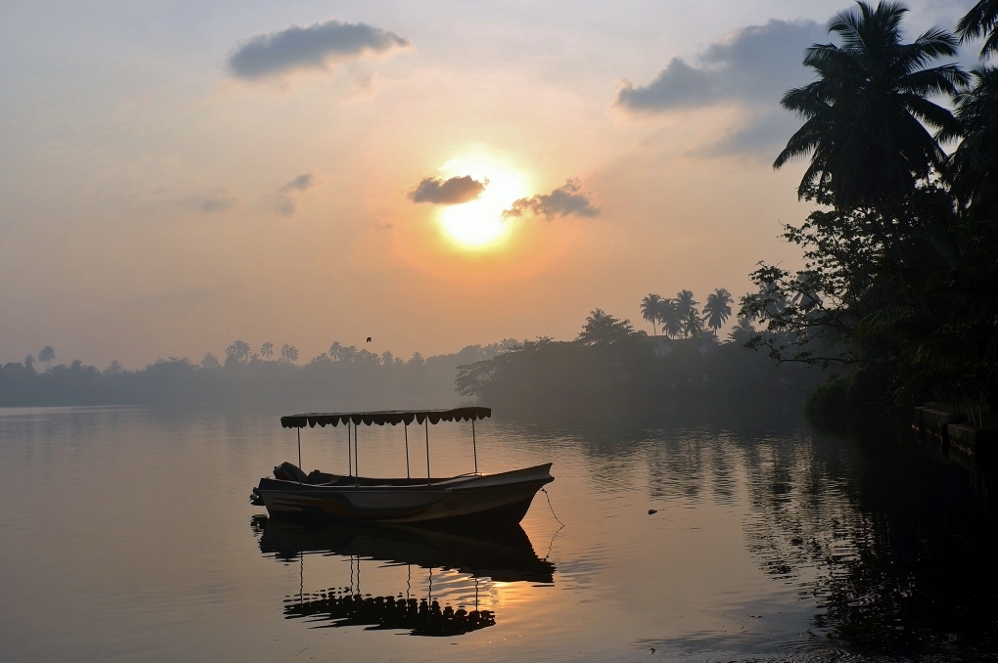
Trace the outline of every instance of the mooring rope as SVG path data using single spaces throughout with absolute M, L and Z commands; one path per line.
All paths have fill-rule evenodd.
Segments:
M 550 498 L 549 494 L 544 487 L 539 488 L 546 496 L 549 507 L 553 516 L 558 523 L 564 528 L 565 525 L 556 514 L 553 508 Z

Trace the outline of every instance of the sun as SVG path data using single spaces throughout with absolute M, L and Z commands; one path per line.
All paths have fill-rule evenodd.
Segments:
M 466 249 L 484 249 L 498 245 L 507 237 L 511 229 L 511 221 L 503 219 L 502 214 L 516 200 L 527 196 L 529 191 L 529 179 L 523 172 L 502 161 L 482 155 L 469 158 L 456 158 L 447 162 L 440 170 L 443 177 L 470 175 L 479 182 L 487 183 L 480 197 L 466 203 L 445 207 L 438 211 L 439 223 L 446 237 L 455 244 Z

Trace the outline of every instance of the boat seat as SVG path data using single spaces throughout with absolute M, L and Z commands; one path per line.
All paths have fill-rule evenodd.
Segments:
M 316 485 L 337 484 L 344 478 L 343 476 L 322 472 L 317 469 L 308 474 L 304 482 L 309 484 Z
M 299 482 L 303 483 L 307 481 L 307 478 L 301 470 L 297 466 L 292 463 L 285 461 L 274 468 L 274 475 L 276 479 L 282 480 Z

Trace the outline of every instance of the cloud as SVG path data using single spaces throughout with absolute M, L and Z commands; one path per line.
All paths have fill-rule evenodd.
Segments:
M 709 72 L 691 67 L 679 57 L 673 59 L 648 86 L 636 87 L 626 80 L 618 94 L 617 105 L 633 112 L 658 112 L 681 107 L 698 107 L 712 102 L 717 97 L 717 90 Z
M 281 31 L 253 36 L 239 45 L 228 58 L 229 71 L 236 77 L 247 79 L 256 79 L 273 75 L 279 75 L 301 69 L 326 69 L 333 63 L 359 57 L 366 52 L 380 53 L 409 46 L 410 42 L 395 33 L 361 23 L 353 24 L 332 20 L 323 23 L 317 23 L 307 27 L 293 25 Z
M 305 173 L 296 177 L 282 186 L 278 191 L 278 196 L 277 209 L 286 216 L 290 216 L 294 214 L 296 210 L 296 205 L 289 194 L 299 191 L 304 191 L 312 187 L 314 183 L 314 179 L 312 173 Z
M 298 176 L 281 187 L 281 191 L 286 193 L 295 190 L 304 191 L 311 187 L 313 183 L 313 175 L 310 173 L 306 173 Z
M 774 157 L 774 147 L 784 144 L 800 125 L 790 114 L 780 111 L 759 113 L 749 116 L 746 122 L 712 144 L 708 145 L 696 152 L 699 156 L 714 157 L 741 154 L 756 155 L 765 162 L 771 162 Z
M 416 203 L 426 202 L 445 205 L 454 205 L 468 202 L 479 197 L 488 185 L 488 180 L 480 181 L 475 180 L 471 175 L 461 176 L 456 176 L 446 180 L 434 177 L 428 177 L 422 180 L 417 187 L 408 194 L 409 198 Z
M 780 109 L 779 101 L 787 89 L 805 84 L 812 75 L 802 64 L 805 49 L 814 43 L 828 41 L 826 27 L 811 20 L 783 21 L 774 19 L 763 25 L 744 27 L 718 39 L 695 57 L 695 66 L 678 57 L 671 60 L 648 85 L 638 86 L 624 80 L 614 105 L 633 115 L 661 114 L 680 109 L 698 109 L 724 103 L 738 104 L 744 112 L 744 125 L 701 153 L 713 155 L 767 151 L 790 136 L 797 126 L 793 118 Z
M 199 206 L 200 210 L 205 213 L 211 213 L 224 212 L 233 208 L 237 205 L 238 201 L 233 197 L 222 194 L 213 194 L 201 202 Z
M 601 213 L 599 209 L 592 205 L 587 194 L 581 192 L 581 184 L 578 178 L 567 180 L 565 184 L 550 193 L 517 200 L 502 214 L 504 218 L 520 217 L 529 212 L 539 216 L 543 216 L 549 220 L 557 216 L 563 216 L 573 215 L 585 217 L 594 217 Z

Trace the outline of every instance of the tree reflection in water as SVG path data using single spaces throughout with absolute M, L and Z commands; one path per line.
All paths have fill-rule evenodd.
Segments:
M 861 653 L 944 653 L 976 656 L 998 652 L 998 580 L 994 571 L 996 540 L 993 468 L 966 459 L 949 458 L 935 446 L 892 434 L 846 439 L 816 434 L 809 443 L 765 442 L 743 449 L 748 459 L 750 497 L 756 517 L 747 527 L 749 544 L 771 576 L 796 581 L 804 593 L 815 598 L 821 611 L 813 618 L 814 628 L 836 643 Z
M 256 516 L 250 521 L 254 532 L 259 535 L 261 552 L 285 563 L 299 560 L 302 575 L 299 593 L 285 597 L 284 615 L 288 619 L 306 618 L 311 622 L 326 622 L 319 628 L 335 628 L 347 626 L 369 626 L 372 630 L 401 629 L 420 636 L 456 636 L 496 625 L 496 616 L 491 610 L 479 609 L 479 581 L 553 583 L 554 564 L 537 557 L 525 532 L 519 526 L 481 534 L 453 533 L 405 527 L 338 525 L 315 526 L 269 519 L 265 516 Z M 318 592 L 304 592 L 304 553 L 317 553 L 349 558 L 350 581 L 348 586 L 325 589 Z M 376 596 L 360 593 L 360 569 L 362 560 L 375 560 L 407 565 L 407 590 L 396 595 Z M 433 569 L 457 571 L 474 584 L 474 609 L 442 605 L 433 598 Z M 413 565 L 427 570 L 427 595 L 418 599 L 411 596 Z
M 642 429 L 599 436 L 577 435 L 583 440 L 605 490 L 617 489 L 609 483 L 634 484 L 642 475 L 637 465 L 647 463 L 647 489 L 652 500 L 678 500 L 734 506 L 746 498 L 749 508 L 744 527 L 745 542 L 771 579 L 796 586 L 802 599 L 813 600 L 817 608 L 803 640 L 783 643 L 799 656 L 838 657 L 844 650 L 862 657 L 888 655 L 993 658 L 998 650 L 998 574 L 995 565 L 998 548 L 998 464 L 969 458 L 901 430 L 853 431 L 847 435 L 821 432 L 776 415 L 754 430 L 744 424 L 728 426 L 712 412 L 716 424 L 704 426 L 704 418 L 672 416 L 672 423 L 645 424 Z M 641 643 L 674 650 L 678 642 L 650 639 Z M 722 639 L 710 646 L 737 648 L 736 641 Z M 686 641 L 675 650 L 687 654 L 696 646 Z

